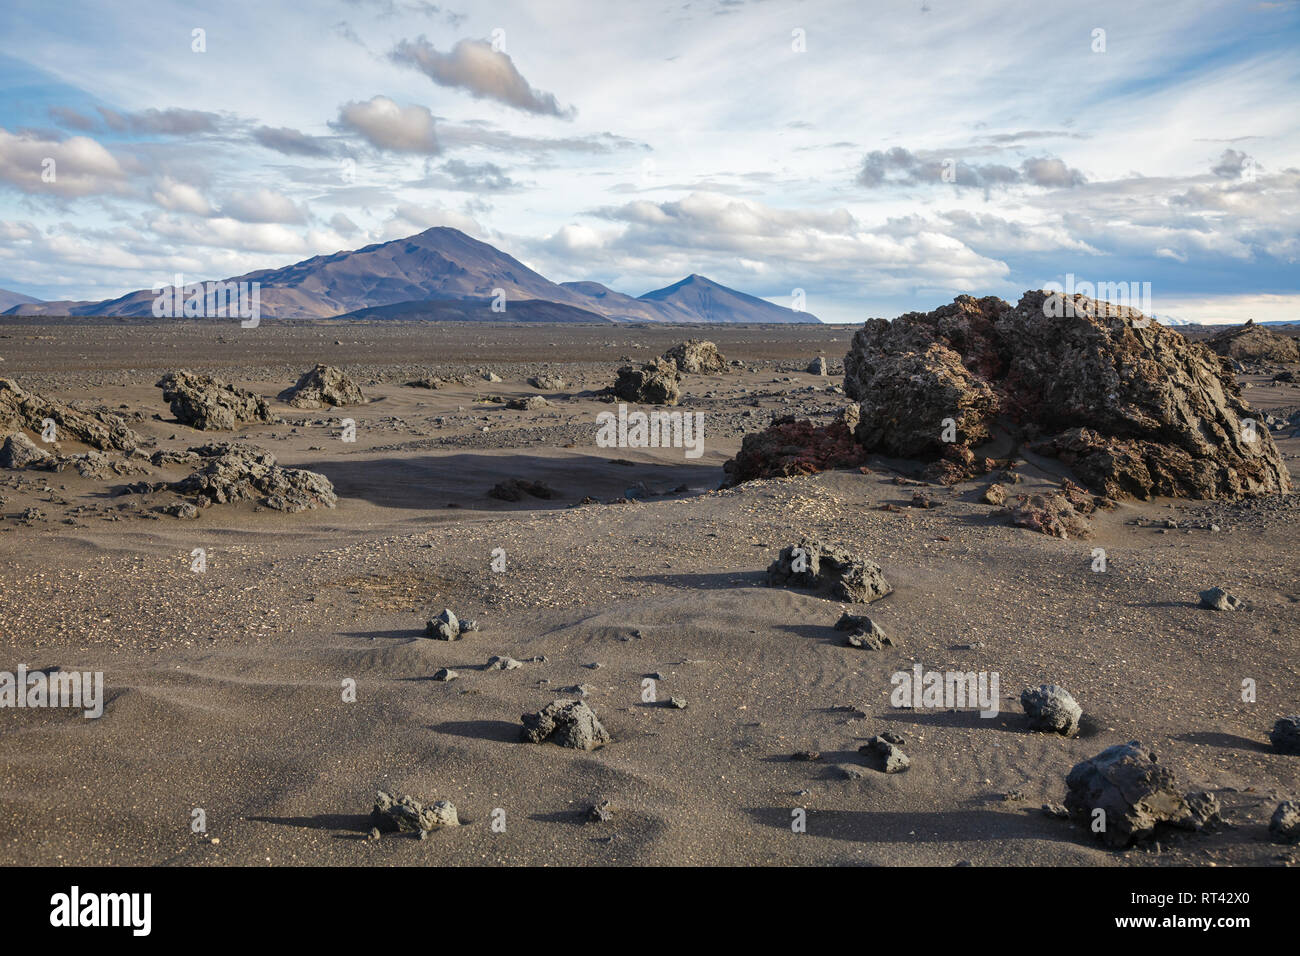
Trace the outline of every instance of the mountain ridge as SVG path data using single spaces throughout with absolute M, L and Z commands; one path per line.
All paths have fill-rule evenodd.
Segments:
M 419 302 L 453 303 L 490 309 L 493 303 L 547 302 L 558 308 L 530 307 L 530 313 L 576 316 L 575 310 L 618 321 L 673 322 L 816 322 L 815 318 L 783 308 L 695 275 L 635 299 L 594 282 L 555 283 L 498 248 L 451 227 L 437 226 L 411 236 L 305 259 L 284 267 L 261 269 L 221 280 L 207 280 L 210 284 L 257 283 L 261 318 L 335 318 L 383 310 L 417 315 Z M 20 302 L 0 311 L 15 316 L 53 315 L 151 317 L 159 294 L 143 289 L 100 301 Z M 673 297 L 667 294 L 693 279 L 708 283 L 709 295 Z M 430 307 L 424 311 L 446 315 L 463 314 L 472 321 L 473 310 Z M 205 290 L 205 315 L 216 315 L 215 298 Z M 710 305 L 711 313 L 700 312 L 692 303 Z

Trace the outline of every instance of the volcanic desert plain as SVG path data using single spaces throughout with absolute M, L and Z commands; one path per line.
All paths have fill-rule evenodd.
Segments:
M 1275 486 L 1216 500 L 1109 492 L 1011 426 L 984 436 L 964 393 L 952 411 L 977 461 L 887 454 L 908 423 L 876 420 L 876 450 L 855 446 L 820 471 L 798 447 L 759 477 L 733 484 L 723 465 L 775 419 L 793 415 L 814 445 L 875 414 L 845 395 L 845 361 L 860 325 L 701 326 L 278 320 L 243 329 L 236 321 L 29 317 L 0 325 L 0 403 L 20 466 L 0 470 L 0 648 L 13 669 L 103 673 L 103 713 L 6 707 L 0 737 L 0 860 L 7 864 L 460 864 L 1295 865 L 1300 851 L 1268 831 L 1278 802 L 1300 796 L 1300 759 L 1269 742 L 1276 721 L 1300 710 L 1300 530 L 1295 496 L 1275 488 L 1300 479 L 1300 362 L 1224 358 L 1227 398 L 1258 415 L 1257 444 L 1284 473 L 1261 479 L 1240 462 L 1229 480 Z M 1155 752 L 1182 791 L 1211 795 L 1220 819 L 1200 829 L 1161 828 L 1128 848 L 1112 848 L 1082 821 L 1062 819 L 1067 775 L 1075 765 L 1130 739 Z M 597 417 L 618 407 L 602 390 L 687 339 L 709 339 L 724 358 L 721 372 L 680 372 L 678 405 L 626 407 L 702 413 L 703 450 L 598 446 Z M 878 565 L 892 591 L 866 605 L 825 590 L 769 585 L 768 566 L 799 542 L 821 542 Z M 204 431 L 182 422 L 158 383 L 185 369 L 264 399 L 267 419 Z M 998 674 L 997 716 L 968 707 L 895 707 L 890 675 L 923 670 Z M 523 742 L 521 719 L 557 700 L 581 700 L 597 715 L 609 740 L 591 750 Z M 460 825 L 375 837 L 376 792 L 454 803 Z M 1066 688 L 1084 712 L 1074 737 L 1030 730 L 1019 695 L 1044 683 Z M 275 457 L 270 485 L 247 484 L 220 502 L 224 450 L 186 451 L 233 440 Z M 297 408 L 279 396 L 318 364 L 342 372 L 365 402 Z M 1211 368 L 1216 358 L 1172 328 L 1137 329 L 1123 316 L 1099 321 L 1146 359 L 1192 348 Z M 884 773 L 858 748 L 888 733 L 911 761 L 905 773 Z M 867 614 L 888 643 L 854 647 L 835 626 L 843 613 Z M 1014 524 L 1016 501 L 1057 502 L 1063 488 L 1079 512 Z M 452 641 L 432 637 L 444 608 L 478 625 Z M 1236 610 L 1204 608 L 1200 593 L 1217 586 L 1242 603 Z M 276 466 L 325 478 L 276 490 Z M 1201 402 L 1204 382 L 1173 381 L 1174 401 Z M 981 303 L 968 299 L 964 315 L 979 329 Z M 57 421 L 52 443 L 39 434 L 45 416 Z

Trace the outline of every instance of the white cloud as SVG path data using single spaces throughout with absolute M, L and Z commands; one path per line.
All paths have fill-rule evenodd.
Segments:
M 210 204 L 196 187 L 164 176 L 152 192 L 152 197 L 156 204 L 169 211 L 189 213 L 196 216 L 205 217 L 211 215 L 213 210 Z
M 366 102 L 350 102 L 340 108 L 337 126 L 357 132 L 376 148 L 398 152 L 433 154 L 440 152 L 433 116 L 426 107 L 415 105 L 402 107 L 387 97 L 379 95 Z
M 59 141 L 22 134 L 14 134 L 0 127 L 0 179 L 27 193 L 72 197 L 121 191 L 125 184 L 126 174 L 118 160 L 98 142 L 88 137 L 78 136 Z

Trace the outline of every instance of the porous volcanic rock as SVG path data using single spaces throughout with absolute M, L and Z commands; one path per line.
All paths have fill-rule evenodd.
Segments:
M 767 570 L 767 586 L 803 588 L 825 591 L 834 599 L 851 603 L 869 603 L 890 594 L 893 589 L 885 579 L 881 568 L 872 561 L 851 554 L 843 549 L 833 548 L 820 542 L 805 539 L 796 544 L 783 548 Z
M 1077 734 L 1083 709 L 1064 688 L 1049 683 L 1038 687 L 1022 691 L 1020 701 L 1032 729 L 1072 737 Z
M 625 366 L 618 369 L 616 382 L 607 392 L 614 397 L 625 401 L 645 404 L 676 405 L 680 398 L 680 374 L 675 363 L 661 359 L 638 366 Z
M 1244 325 L 1220 331 L 1205 341 L 1205 345 L 1218 354 L 1241 361 L 1260 362 L 1300 362 L 1300 344 L 1293 338 L 1255 324 L 1252 320 L 1248 320 Z
M 23 428 L 39 436 L 45 429 L 46 419 L 53 420 L 55 427 L 55 441 L 71 440 L 85 444 L 101 451 L 133 451 L 141 442 L 141 437 L 128 426 L 123 418 L 104 409 L 86 411 L 24 391 L 14 380 L 0 378 L 0 433 L 17 431 Z
M 332 484 L 325 476 L 307 470 L 285 468 L 278 465 L 273 455 L 244 442 L 220 442 L 188 449 L 203 465 L 192 474 L 171 486 L 177 493 L 199 497 L 201 505 L 208 502 L 227 503 L 243 500 L 253 500 L 275 510 L 294 513 L 322 506 L 332 508 L 338 502 Z
M 1218 802 L 1209 794 L 1180 794 L 1172 771 L 1158 763 L 1154 752 L 1136 740 L 1107 748 L 1097 755 L 1075 765 L 1068 775 L 1065 805 L 1072 819 L 1092 827 L 1095 810 L 1104 810 L 1104 829 L 1097 835 L 1111 847 L 1122 847 L 1154 835 L 1157 824 L 1167 824 L 1186 829 L 1199 830 L 1218 817 Z
M 943 463 L 946 480 L 975 474 L 984 463 L 973 450 L 997 430 L 1006 429 L 1037 452 L 1058 457 L 1092 488 L 1111 498 L 1189 497 L 1228 498 L 1289 491 L 1290 477 L 1266 428 L 1242 424 L 1259 417 L 1243 399 L 1230 371 L 1212 351 L 1128 308 L 1082 297 L 1030 291 L 1013 307 L 1000 299 L 963 296 L 930 313 L 908 313 L 891 322 L 871 319 L 855 335 L 845 361 L 845 392 L 862 404 L 856 437 L 867 451 Z
M 775 419 L 764 431 L 746 434 L 736 457 L 727 461 L 723 467 L 731 485 L 757 479 L 812 474 L 829 469 L 861 465 L 866 455 L 856 441 L 848 425 L 843 420 L 820 425 L 808 419 L 798 420 L 791 416 Z
M 53 457 L 33 442 L 23 432 L 16 432 L 4 437 L 3 443 L 0 443 L 0 467 L 15 469 L 22 469 L 33 465 L 49 463 Z
M 1300 715 L 1290 715 L 1277 720 L 1269 735 L 1271 743 L 1276 751 L 1283 754 L 1300 755 Z
M 1092 532 L 1091 525 L 1066 495 L 1054 492 L 1047 494 L 1019 495 L 1005 508 L 1011 524 L 1063 539 L 1080 539 L 1089 537 Z
M 550 371 L 545 370 L 528 379 L 528 383 L 535 388 L 544 391 L 559 391 L 568 388 L 568 382 L 558 374 Z
M 587 751 L 610 742 L 611 737 L 601 724 L 593 710 L 583 701 L 557 699 L 537 713 L 523 715 L 523 740 L 533 743 L 540 743 L 548 740 L 560 746 Z
M 890 733 L 869 738 L 868 742 L 859 748 L 859 752 L 863 755 L 869 765 L 883 773 L 892 774 L 906 771 L 910 766 L 910 760 L 901 749 L 901 739 Z
M 1300 801 L 1292 800 L 1284 800 L 1279 803 L 1270 819 L 1269 832 L 1277 841 L 1291 843 L 1300 842 Z
M 165 374 L 156 385 L 163 390 L 163 398 L 170 403 L 171 410 L 180 422 L 199 430 L 232 430 L 242 424 L 263 423 L 275 423 L 280 420 L 271 413 L 268 403 L 261 397 L 218 380 L 210 376 L 193 373 L 183 369 Z
M 719 351 L 715 343 L 691 339 L 676 345 L 663 354 L 662 360 L 674 364 L 680 373 L 717 375 L 725 372 L 727 368 L 726 360 Z
M 424 804 L 409 796 L 397 796 L 385 791 L 378 791 L 371 815 L 371 824 L 382 832 L 419 832 L 460 825 L 456 808 L 450 801 L 440 800 Z
M 557 493 L 543 482 L 516 478 L 510 478 L 497 483 L 487 492 L 488 496 L 500 500 L 513 502 L 523 500 L 525 495 L 543 499 L 553 499 L 557 497 Z
M 338 368 L 317 363 L 314 368 L 304 373 L 293 386 L 280 393 L 279 399 L 296 408 L 307 409 L 363 404 L 367 401 L 357 383 Z

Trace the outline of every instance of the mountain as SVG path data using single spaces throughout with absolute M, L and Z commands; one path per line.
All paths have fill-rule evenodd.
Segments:
M 814 318 L 778 307 L 697 276 L 636 299 L 592 282 L 556 284 L 505 253 L 454 228 L 435 227 L 409 237 L 309 259 L 278 269 L 263 269 L 225 280 L 220 283 L 258 283 L 260 315 L 264 318 L 323 317 L 345 316 L 374 318 L 435 313 L 446 319 L 544 321 L 752 322 L 809 322 Z M 0 310 L 8 315 L 79 315 L 152 316 L 157 295 L 151 290 L 141 290 L 100 302 L 22 302 Z M 481 313 L 498 295 L 502 289 L 507 307 L 517 314 Z M 431 302 L 461 303 L 465 308 L 418 307 Z M 524 310 L 517 308 L 524 302 L 535 303 Z
M 598 282 L 591 281 L 561 282 L 563 287 L 590 299 L 589 307 L 613 318 L 625 321 L 672 322 L 699 322 L 699 317 L 672 303 L 662 303 L 635 298 L 612 290 Z
M 41 300 L 8 290 L 0 289 L 0 313 L 16 306 L 38 304 Z
M 717 323 L 819 323 L 818 319 L 809 313 L 795 311 L 731 289 L 702 276 L 694 274 L 670 286 L 641 295 L 639 301 L 677 308 L 698 317 L 695 321 Z

